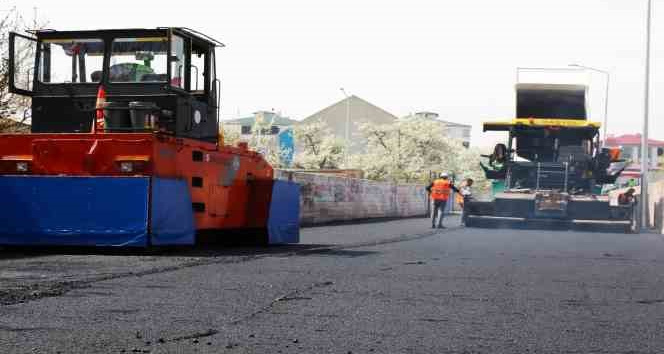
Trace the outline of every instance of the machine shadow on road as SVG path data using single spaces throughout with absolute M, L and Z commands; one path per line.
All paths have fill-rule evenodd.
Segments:
M 319 222 L 314 224 L 310 223 L 305 223 L 300 226 L 304 229 L 312 229 L 329 227 L 334 226 L 364 225 L 371 224 L 388 223 L 386 222 L 400 221 L 420 219 L 428 219 L 430 216 L 411 216 L 409 217 L 378 217 L 359 219 L 344 220 L 340 220 L 324 222 Z
M 638 235 L 640 232 L 632 232 L 629 225 L 619 224 L 621 223 L 613 224 L 608 223 L 606 224 L 591 223 L 587 224 L 579 224 L 565 223 L 554 220 L 534 220 L 526 221 L 484 220 L 481 224 L 473 222 L 472 227 L 479 229 L 503 229 L 507 230 L 540 231 L 574 232 L 595 233 L 624 234 Z
M 153 256 L 176 257 L 204 257 L 245 256 L 250 257 L 271 256 L 316 255 L 339 256 L 353 257 L 368 254 L 376 252 L 357 251 L 340 249 L 338 245 L 328 244 L 290 244 L 288 245 L 276 245 L 260 247 L 235 246 L 221 245 L 206 245 L 187 247 L 172 247 L 148 251 L 145 253 Z
M 296 244 L 261 246 L 232 245 L 224 244 L 204 244 L 206 245 L 157 247 L 145 249 L 134 249 L 110 247 L 6 247 L 0 248 L 0 260 L 20 259 L 59 255 L 96 256 L 140 256 L 163 257 L 181 257 L 210 258 L 247 256 L 245 257 L 268 256 L 313 255 L 317 254 L 331 256 L 343 256 L 352 257 L 369 254 L 374 252 L 344 250 L 338 249 L 338 246 L 330 244 Z

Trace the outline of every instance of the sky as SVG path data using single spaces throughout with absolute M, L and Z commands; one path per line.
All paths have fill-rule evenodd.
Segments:
M 37 15 L 53 29 L 144 28 L 178 26 L 194 28 L 220 40 L 227 45 L 218 52 L 217 71 L 222 81 L 222 118 L 229 119 L 248 115 L 259 110 L 273 110 L 295 119 L 302 119 L 344 98 L 340 87 L 400 117 L 416 111 L 436 111 L 443 119 L 473 125 L 471 144 L 482 146 L 494 143 L 497 137 L 483 135 L 481 122 L 514 118 L 514 87 L 517 67 L 567 67 L 571 62 L 610 71 L 610 86 L 607 129 L 609 134 L 636 133 L 642 131 L 644 107 L 646 0 L 416 0 L 400 1 L 338 0 L 334 1 L 298 0 L 231 0 L 176 2 L 154 1 L 96 1 L 0 0 L 0 10 L 16 5 L 28 17 L 37 9 Z M 650 137 L 664 140 L 664 103 L 659 97 L 664 94 L 664 0 L 653 0 Z M 590 119 L 603 122 L 605 75 L 577 70 L 565 75 L 565 79 L 590 85 Z M 523 81 L 559 81 L 562 76 L 549 73 L 524 73 Z

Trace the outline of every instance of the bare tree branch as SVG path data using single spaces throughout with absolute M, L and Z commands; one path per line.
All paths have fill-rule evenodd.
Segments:
M 9 84 L 10 80 L 9 75 L 10 70 L 9 63 L 9 32 L 22 32 L 28 29 L 37 29 L 42 28 L 47 24 L 38 19 L 35 8 L 35 13 L 32 19 L 26 20 L 18 11 L 16 7 L 13 7 L 0 18 L 0 68 L 0 132 L 24 132 L 29 131 L 28 121 L 30 117 L 29 112 L 31 102 L 30 97 L 21 96 L 9 93 Z M 36 48 L 32 46 L 19 46 L 15 47 L 15 70 L 19 73 L 30 73 L 29 69 L 34 65 L 34 52 Z M 23 79 L 26 85 L 31 79 L 27 74 Z

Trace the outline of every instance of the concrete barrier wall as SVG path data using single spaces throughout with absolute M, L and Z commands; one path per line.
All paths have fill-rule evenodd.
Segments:
M 387 182 L 378 182 L 323 174 L 283 171 L 279 170 L 275 172 L 275 179 L 291 180 L 301 185 L 300 211 L 302 224 L 307 225 L 338 221 L 342 221 L 375 218 L 424 216 L 426 212 L 427 195 L 423 185 L 409 184 L 398 184 Z
M 308 225 L 330 222 L 389 217 L 403 217 L 424 216 L 427 211 L 427 195 L 423 185 L 411 184 L 398 184 L 387 182 L 378 182 L 351 178 L 335 175 L 275 170 L 275 179 L 291 180 L 301 185 L 300 210 L 301 224 Z M 650 222 L 660 233 L 664 234 L 664 180 L 650 184 L 649 191 L 650 213 Z M 628 188 L 626 188 L 609 192 L 612 205 L 617 205 L 617 195 Z M 637 195 L 641 188 L 636 187 Z

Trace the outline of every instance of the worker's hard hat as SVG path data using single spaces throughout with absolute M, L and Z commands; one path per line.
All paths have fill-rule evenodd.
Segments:
M 449 177 L 448 173 L 444 172 L 443 172 L 439 174 L 440 178 L 447 178 Z

